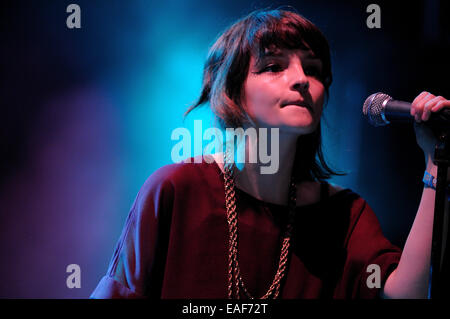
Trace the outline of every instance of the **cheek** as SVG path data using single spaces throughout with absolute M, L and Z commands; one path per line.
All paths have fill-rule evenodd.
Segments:
M 275 86 L 265 81 L 255 81 L 249 78 L 244 85 L 244 95 L 245 107 L 249 113 L 261 112 L 269 108 L 271 108 L 279 102 L 279 98 L 276 94 L 277 90 Z
M 314 90 L 312 93 L 313 100 L 315 105 L 317 115 L 320 117 L 322 113 L 325 99 L 325 90 L 323 84 L 319 83 L 321 84 L 316 85 Z

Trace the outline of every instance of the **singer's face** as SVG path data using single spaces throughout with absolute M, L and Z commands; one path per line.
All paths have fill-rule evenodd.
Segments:
M 318 79 L 321 72 L 322 63 L 319 59 L 315 58 L 310 50 L 293 50 L 281 49 L 274 55 L 270 54 L 265 56 L 258 62 L 256 57 L 251 56 L 248 74 L 244 84 L 244 106 L 248 114 L 253 120 L 257 127 L 278 127 L 280 132 L 293 133 L 299 135 L 311 133 L 316 129 L 321 117 L 325 91 L 324 84 Z

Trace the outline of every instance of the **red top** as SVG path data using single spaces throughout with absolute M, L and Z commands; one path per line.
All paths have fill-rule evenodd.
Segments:
M 131 298 L 142 297 L 165 298 L 227 298 L 228 237 L 223 176 L 218 164 L 202 162 L 173 164 L 162 167 L 152 174 L 140 190 L 129 214 L 106 275 L 101 280 L 90 298 Z M 296 208 L 296 216 L 290 250 L 289 266 L 281 287 L 280 298 L 377 298 L 380 289 L 368 287 L 367 281 L 374 283 L 374 270 L 366 268 L 372 263 L 380 266 L 381 287 L 400 259 L 401 251 L 384 237 L 377 218 L 365 200 L 348 188 L 329 196 L 323 196 L 320 202 Z M 265 203 L 236 188 L 238 219 L 238 257 L 244 283 L 251 294 L 258 297 L 265 294 L 273 279 L 277 268 L 281 246 L 281 236 L 286 224 L 288 212 L 288 206 Z

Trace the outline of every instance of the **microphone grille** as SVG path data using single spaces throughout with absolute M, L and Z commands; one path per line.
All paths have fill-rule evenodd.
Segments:
M 375 126 L 383 126 L 388 124 L 389 122 L 385 119 L 384 114 L 384 101 L 392 99 L 389 95 L 379 92 L 371 95 L 365 100 L 363 107 L 363 113 L 368 119 L 369 123 Z

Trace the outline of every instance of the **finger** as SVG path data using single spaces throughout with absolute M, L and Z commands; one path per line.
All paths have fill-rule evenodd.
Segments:
M 423 99 L 425 97 L 429 95 L 430 93 L 428 91 L 424 91 L 422 92 L 416 97 L 412 103 L 416 103 Z
M 436 105 L 431 108 L 432 113 L 433 112 L 435 112 L 439 111 L 445 107 L 450 107 L 450 100 L 448 100 L 444 99 L 436 103 Z
M 412 103 L 411 114 L 413 117 L 415 114 L 416 109 L 415 107 L 417 104 L 427 96 L 430 94 L 429 92 L 425 91 L 423 91 L 416 97 Z
M 426 95 L 420 100 L 417 103 L 413 104 L 412 103 L 412 108 L 416 109 L 415 110 L 414 112 L 416 120 L 421 123 L 423 114 L 425 108 L 425 104 L 434 98 L 436 97 L 433 94 L 429 93 Z
M 413 101 L 410 114 L 414 116 L 417 114 L 419 115 L 418 118 L 420 120 L 423 111 L 424 105 L 426 102 L 434 97 L 430 92 L 424 91 Z
M 431 114 L 431 108 L 435 106 L 438 102 L 444 99 L 442 96 L 437 96 L 425 102 L 424 107 L 422 113 L 421 120 L 423 121 L 427 121 L 429 118 Z

